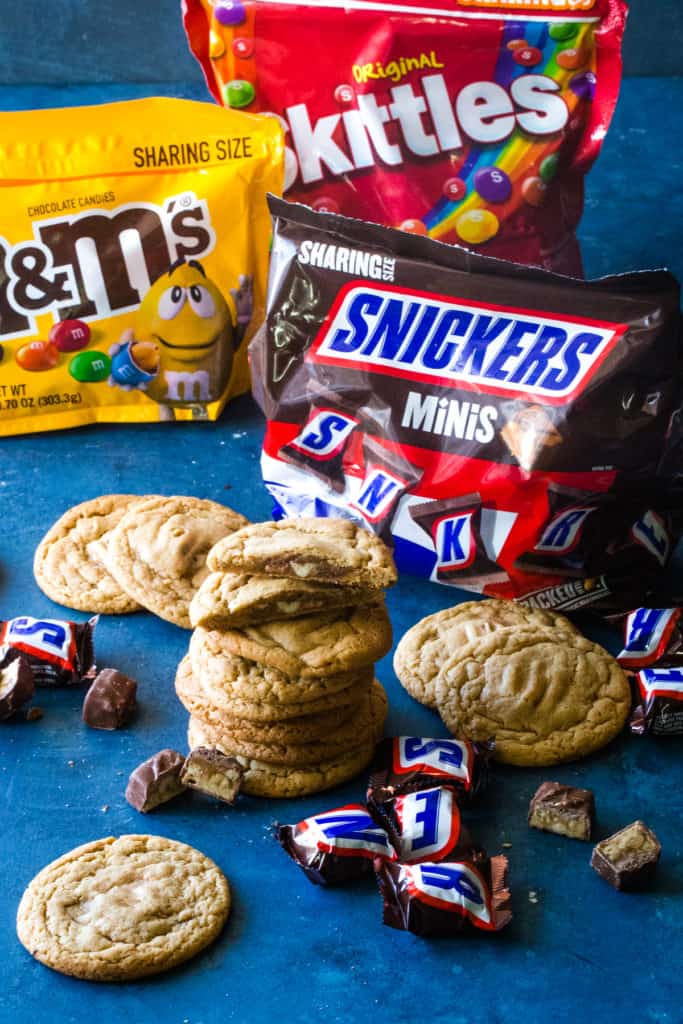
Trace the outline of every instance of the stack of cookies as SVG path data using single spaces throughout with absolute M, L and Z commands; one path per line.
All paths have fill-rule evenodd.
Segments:
M 139 496 L 114 494 L 101 496 L 71 508 L 52 526 L 37 548 L 34 561 L 34 572 L 37 583 L 49 598 L 70 608 L 106 614 L 120 614 L 146 608 L 160 617 L 185 628 L 190 628 L 189 603 L 207 574 L 206 555 L 218 540 L 249 523 L 245 517 L 225 506 L 209 500 L 185 496 Z
M 453 735 L 477 741 L 493 741 L 497 760 L 521 766 L 552 765 L 585 756 L 608 743 L 624 726 L 632 704 L 627 678 L 616 660 L 600 646 L 584 638 L 567 618 L 559 613 L 533 609 L 509 601 L 490 599 L 464 603 L 429 616 L 414 625 L 402 638 L 395 652 L 394 669 L 402 685 L 420 702 L 437 710 Z
M 214 545 L 206 561 L 211 572 L 191 602 L 190 615 L 194 630 L 188 654 L 179 666 L 175 690 L 190 714 L 189 745 L 215 748 L 238 759 L 245 770 L 241 790 L 253 796 L 290 797 L 314 793 L 350 779 L 365 768 L 382 733 L 388 703 L 383 689 L 374 677 L 374 663 L 388 652 L 393 638 L 382 591 L 398 578 L 391 553 L 379 538 L 346 520 L 297 519 L 246 526 Z

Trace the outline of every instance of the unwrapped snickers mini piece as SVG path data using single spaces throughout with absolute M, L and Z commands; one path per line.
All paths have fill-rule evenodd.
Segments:
M 491 748 L 485 745 L 452 738 L 437 739 L 418 737 L 401 736 L 382 739 L 375 749 L 367 792 L 367 805 L 381 816 L 383 803 L 396 797 L 440 786 L 451 788 L 459 801 L 469 801 L 481 791 L 487 780 Z
M 535 793 L 530 803 L 528 815 L 528 822 L 531 827 L 580 840 L 590 840 L 595 821 L 595 804 L 593 791 L 573 787 L 554 782 L 543 782 Z
M 230 805 L 234 804 L 240 790 L 245 770 L 244 766 L 235 758 L 225 754 L 216 748 L 196 747 L 190 751 L 181 770 L 180 780 L 183 785 L 196 790 Z
M 0 721 L 10 718 L 28 701 L 34 696 L 35 688 L 31 666 L 27 658 L 11 650 L 6 657 L 0 661 Z
M 388 926 L 423 936 L 450 936 L 469 929 L 498 931 L 511 921 L 510 896 L 507 886 L 507 858 L 500 856 L 489 859 L 485 857 L 476 863 L 468 862 L 449 862 L 410 864 L 393 863 L 377 859 L 375 863 L 376 878 L 384 903 L 383 922 Z
M 311 882 L 323 886 L 344 884 L 372 873 L 374 858 L 395 860 L 397 856 L 385 831 L 377 825 L 364 805 L 350 804 L 312 816 L 294 825 L 275 825 L 275 835 L 285 852 L 299 865 Z
M 82 715 L 83 721 L 92 728 L 106 730 L 116 730 L 128 723 L 136 710 L 137 682 L 112 667 L 100 671 L 89 689 L 83 702 Z
M 180 780 L 181 771 L 185 762 L 184 756 L 171 748 L 164 748 L 139 765 L 130 775 L 125 794 L 126 802 L 142 813 L 147 813 L 185 791 L 186 787 Z
M 615 888 L 621 890 L 637 889 L 646 886 L 652 881 L 661 853 L 661 846 L 655 834 L 641 821 L 635 821 L 630 825 L 597 844 L 592 852 L 591 865 L 602 878 Z
M 51 619 L 38 619 L 27 616 L 0 621 L 0 662 L 10 650 L 19 651 L 28 661 L 32 670 L 34 682 L 37 687 L 47 687 L 76 685 L 94 678 L 96 671 L 93 635 L 98 616 L 93 617 L 84 623 Z

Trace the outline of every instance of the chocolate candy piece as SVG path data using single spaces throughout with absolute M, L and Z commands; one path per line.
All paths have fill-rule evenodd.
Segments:
M 233 804 L 240 790 L 242 778 L 245 770 L 238 760 L 222 753 L 215 748 L 198 747 L 191 750 L 185 761 L 181 774 L 181 782 L 186 786 L 197 790 L 228 804 Z
M 53 345 L 45 341 L 33 341 L 22 346 L 16 352 L 15 359 L 19 367 L 30 372 L 40 372 L 53 369 L 58 364 L 59 353 Z
M 286 461 L 302 467 L 322 479 L 330 487 L 341 494 L 345 488 L 345 481 L 342 466 L 343 455 L 353 432 L 360 422 L 359 417 L 330 406 L 312 405 L 303 428 L 295 438 L 280 449 L 277 455 Z
M 661 854 L 661 846 L 655 834 L 642 821 L 638 820 L 594 846 L 590 864 L 598 874 L 616 889 L 630 890 L 646 885 L 651 881 Z
M 37 687 L 72 685 L 95 678 L 95 664 L 93 636 L 98 617 L 94 616 L 86 623 L 47 619 L 39 619 L 23 616 L 0 622 L 0 664 L 9 650 L 19 651 L 28 659 L 33 673 L 34 682 Z
M 82 715 L 83 721 L 92 728 L 106 730 L 115 730 L 126 724 L 132 716 L 136 708 L 137 683 L 119 671 L 111 668 L 107 668 L 100 671 L 89 689 L 83 702 Z
M 465 740 L 401 736 L 382 740 L 376 747 L 367 792 L 368 807 L 381 815 L 383 803 L 396 797 L 432 788 L 436 785 L 450 787 L 460 800 L 470 800 L 477 795 L 486 783 L 488 775 L 488 762 L 491 751 L 482 745 Z
M 91 333 L 88 325 L 81 320 L 64 320 L 54 324 L 48 335 L 48 340 L 58 350 L 62 352 L 72 352 L 79 351 L 87 346 L 90 340 Z
M 20 708 L 24 704 L 34 696 L 35 688 L 31 666 L 26 657 L 10 652 L 0 664 L 0 721 L 12 717 Z
M 532 798 L 529 807 L 528 822 L 531 827 L 569 837 L 582 840 L 590 840 L 595 818 L 594 796 L 591 791 L 572 787 L 555 782 L 543 782 Z
M 648 732 L 658 735 L 683 735 L 683 666 L 679 665 L 661 665 L 642 669 L 636 675 L 634 684 L 635 694 L 634 708 L 630 722 L 630 729 L 634 734 L 641 735 Z
M 504 203 L 510 198 L 512 191 L 512 182 L 505 172 L 496 167 L 485 167 L 476 172 L 474 178 L 475 189 L 484 200 L 493 203 Z
M 510 897 L 507 885 L 507 858 L 499 856 L 490 859 L 485 857 L 476 862 L 430 862 L 412 865 L 389 862 L 379 859 L 375 861 L 376 878 L 384 903 L 383 922 L 388 926 L 423 936 L 434 935 L 453 935 L 471 928 L 489 931 L 498 931 L 511 921 Z
M 295 825 L 275 825 L 275 835 L 284 850 L 302 869 L 311 882 L 322 886 L 343 884 L 357 879 L 372 872 L 374 858 L 395 860 L 396 856 L 385 831 L 377 825 L 364 806 L 356 803 L 311 816 Z
M 379 535 L 383 535 L 389 543 L 392 539 L 390 526 L 399 501 L 404 494 L 418 483 L 422 476 L 422 470 L 412 464 L 399 451 L 386 448 L 379 440 L 366 435 L 363 440 L 363 454 L 365 466 L 365 474 L 356 498 L 350 502 L 350 507 L 360 512 L 368 526 Z
M 462 824 L 459 810 L 454 792 L 445 785 L 399 796 L 379 804 L 374 802 L 371 809 L 376 820 L 386 831 L 401 863 L 437 862 L 444 859 L 475 861 L 485 857 L 485 851 L 473 842 L 467 830 Z
M 411 517 L 432 539 L 436 555 L 436 562 L 432 577 L 441 582 L 464 587 L 474 584 L 481 590 L 488 584 L 507 581 L 507 575 L 487 553 L 482 538 L 482 501 L 478 492 L 456 497 L 411 505 L 409 510 Z
M 223 93 L 226 105 L 232 108 L 240 109 L 249 106 L 254 99 L 256 94 L 254 87 L 249 81 L 236 79 L 229 82 L 224 86 Z
M 69 363 L 69 372 L 72 378 L 80 382 L 91 383 L 100 382 L 106 379 L 111 372 L 111 359 L 105 353 L 95 350 L 89 350 L 78 353 Z
M 171 748 L 164 748 L 139 765 L 130 775 L 125 793 L 126 801 L 142 813 L 147 813 L 185 791 L 186 787 L 181 781 L 181 772 L 185 762 L 184 756 Z

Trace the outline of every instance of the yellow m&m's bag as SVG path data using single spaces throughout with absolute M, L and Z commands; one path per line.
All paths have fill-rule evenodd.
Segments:
M 217 418 L 228 399 L 249 389 L 246 344 L 263 316 L 270 230 L 265 193 L 282 191 L 283 133 L 277 119 L 224 110 L 214 105 L 175 99 L 150 99 L 92 107 L 0 114 L 0 435 L 78 426 L 87 423 Z

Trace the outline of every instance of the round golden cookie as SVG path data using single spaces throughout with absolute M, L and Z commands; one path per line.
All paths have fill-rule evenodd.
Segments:
M 272 522 L 252 524 L 233 536 L 218 543 L 209 553 L 208 564 L 212 571 L 244 573 L 285 577 L 318 582 L 358 585 L 377 589 L 393 585 L 397 579 L 397 572 L 390 549 L 374 533 L 345 519 L 301 517 Z
M 240 791 L 248 795 L 275 798 L 291 798 L 315 794 L 350 780 L 366 769 L 373 756 L 375 743 L 368 743 L 354 748 L 343 755 L 304 767 L 278 763 L 271 763 L 235 754 L 227 741 L 223 738 L 218 747 L 223 753 L 234 756 L 245 769 Z M 212 746 L 201 722 L 191 716 L 188 732 L 188 745 L 192 749 L 198 746 Z
M 189 607 L 191 600 L 208 573 L 205 556 L 217 540 L 242 527 L 247 521 L 243 516 L 229 508 L 212 501 L 184 496 L 155 496 L 137 504 L 121 520 L 113 532 L 109 543 L 107 565 L 121 587 L 146 608 L 160 617 L 185 628 L 190 628 Z
M 108 570 L 103 561 L 113 529 L 136 502 L 145 501 L 145 497 L 123 494 L 113 494 L 102 496 L 79 504 L 67 510 L 45 535 L 36 549 L 33 567 L 35 579 L 41 590 L 52 600 L 71 609 L 106 614 L 120 614 L 140 610 L 140 604 L 128 595 Z
M 303 680 L 353 671 L 370 665 L 382 658 L 391 649 L 392 637 L 391 625 L 385 605 L 381 602 L 359 608 L 345 608 L 289 620 L 279 620 L 220 632 L 222 651 L 274 669 L 287 676 Z
M 304 767 L 345 754 L 348 750 L 369 743 L 376 743 L 382 734 L 388 708 L 386 694 L 380 683 L 376 681 L 349 718 L 333 731 L 322 737 L 301 742 L 282 736 L 276 742 L 265 737 L 245 739 L 236 734 L 235 730 L 200 719 L 201 727 L 211 746 L 229 745 L 232 752 L 241 756 L 268 762 Z
M 571 621 L 561 614 L 529 608 L 512 601 L 491 598 L 478 601 L 468 601 L 432 614 L 419 621 L 404 634 L 396 648 L 393 662 L 394 670 L 403 687 L 417 700 L 429 707 L 436 708 L 436 679 L 443 663 L 471 641 L 505 627 L 552 628 L 560 632 L 578 633 Z
M 192 669 L 190 660 L 187 656 L 178 667 L 175 684 L 177 696 L 188 711 L 208 724 L 227 731 L 242 739 L 279 743 L 285 738 L 299 743 L 318 738 L 332 732 L 348 719 L 366 695 L 372 683 L 371 673 L 367 681 L 331 695 L 334 705 L 320 701 L 301 704 L 254 704 L 238 700 L 218 691 L 216 700 L 210 695 Z M 318 709 L 296 714 L 302 708 Z
M 57 971 L 80 978 L 99 981 L 125 981 L 165 971 L 192 957 L 217 937 L 230 912 L 230 890 L 226 879 L 216 864 L 194 848 L 173 840 L 151 835 L 126 835 L 100 839 L 76 848 L 46 866 L 32 879 L 21 900 L 17 915 L 17 934 L 24 947 L 39 961 Z
M 221 706 L 226 695 L 249 702 L 279 705 L 319 702 L 319 709 L 335 704 L 333 698 L 336 693 L 362 684 L 368 686 L 374 676 L 373 666 L 369 665 L 331 675 L 300 677 L 293 677 L 265 664 L 234 655 L 226 644 L 224 632 L 196 628 L 190 641 L 189 654 L 194 672 L 209 696 L 217 704 Z
M 600 646 L 577 634 L 511 627 L 499 630 L 471 642 L 445 662 L 436 682 L 437 703 L 442 719 L 453 735 L 477 741 L 495 740 L 494 756 L 502 762 L 522 766 L 547 766 L 583 757 L 608 743 L 622 728 L 630 712 L 631 700 L 627 678 L 616 660 Z
M 190 607 L 191 626 L 217 630 L 237 628 L 258 623 L 297 617 L 335 608 L 344 608 L 377 602 L 382 596 L 381 592 L 364 587 L 316 583 L 293 579 L 233 573 L 221 573 L 213 572 L 206 578 L 192 600 Z

